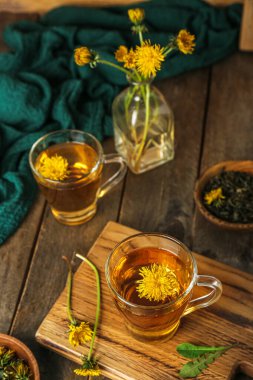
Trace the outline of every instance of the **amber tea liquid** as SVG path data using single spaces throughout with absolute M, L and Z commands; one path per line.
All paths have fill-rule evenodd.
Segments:
M 174 334 L 178 327 L 180 318 L 190 299 L 191 293 L 184 297 L 180 297 L 188 287 L 191 281 L 191 269 L 186 267 L 178 256 L 166 250 L 152 247 L 146 247 L 133 250 L 121 258 L 118 263 L 114 268 L 111 279 L 113 284 L 117 290 L 118 294 L 128 301 L 136 305 L 136 307 L 125 307 L 118 297 L 115 300 L 117 307 L 125 315 L 127 327 L 134 336 L 145 339 L 152 339 L 164 337 L 169 338 Z M 135 282 L 142 278 L 139 273 L 140 268 L 144 266 L 148 267 L 155 263 L 163 265 L 174 271 L 180 288 L 180 292 L 177 298 L 173 299 L 169 298 L 162 301 L 151 301 L 146 298 L 140 298 L 136 289 L 137 283 Z M 147 306 L 154 306 L 148 310 Z
M 36 178 L 42 191 L 51 207 L 53 213 L 56 218 L 66 224 L 79 224 L 79 220 L 83 219 L 84 212 L 87 213 L 87 220 L 91 218 L 96 211 L 96 203 L 97 193 L 99 188 L 102 170 L 102 163 L 97 167 L 95 171 L 93 170 L 98 161 L 98 155 L 94 148 L 85 143 L 73 142 L 66 142 L 53 145 L 40 153 L 35 162 L 35 168 L 38 170 L 42 158 L 45 154 L 50 157 L 57 155 L 65 158 L 68 162 L 68 174 L 66 178 L 60 182 L 50 181 L 46 179 Z M 68 223 L 65 222 L 67 218 Z

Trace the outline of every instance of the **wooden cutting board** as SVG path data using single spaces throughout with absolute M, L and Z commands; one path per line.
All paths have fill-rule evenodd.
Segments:
M 89 259 L 96 265 L 100 272 L 102 292 L 102 310 L 100 324 L 95 344 L 95 355 L 105 376 L 115 380 L 158 380 L 179 379 L 178 371 L 187 360 L 177 354 L 176 347 L 179 343 L 186 342 L 203 345 L 226 345 L 237 342 L 240 344 L 236 347 L 231 349 L 201 374 L 198 379 L 214 380 L 231 379 L 239 368 L 249 376 L 253 376 L 253 276 L 223 264 L 200 255 L 195 254 L 200 274 L 214 275 L 223 282 L 223 294 L 219 301 L 208 308 L 197 311 L 183 318 L 178 331 L 171 341 L 160 343 L 143 343 L 132 338 L 125 329 L 122 319 L 112 300 L 111 294 L 107 286 L 104 273 L 105 261 L 113 247 L 124 238 L 137 232 L 129 228 L 113 222 L 109 222 L 98 238 L 88 254 Z M 89 345 L 75 349 L 68 343 L 66 309 L 66 288 L 62 293 L 40 326 L 36 334 L 36 339 L 43 345 L 76 362 L 81 364 L 81 355 L 87 355 Z M 75 274 L 73 289 L 73 312 L 77 319 L 94 323 L 96 304 L 96 286 L 93 272 L 87 264 L 82 263 Z

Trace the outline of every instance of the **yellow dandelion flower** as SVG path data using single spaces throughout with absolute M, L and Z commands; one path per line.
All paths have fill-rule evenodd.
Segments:
M 149 266 L 145 266 L 140 268 L 139 273 L 142 279 L 136 281 L 137 284 L 139 284 L 136 289 L 140 298 L 145 298 L 151 301 L 163 301 L 166 299 L 169 301 L 176 299 L 180 295 L 181 287 L 176 275 L 174 271 L 170 269 L 165 265 L 157 264 L 154 263 Z
M 86 47 L 79 47 L 74 50 L 74 59 L 76 64 L 82 66 L 87 64 L 91 62 L 92 62 L 92 54 L 90 50 Z
M 132 23 L 137 24 L 142 22 L 145 16 L 145 14 L 144 9 L 138 8 L 133 8 L 135 9 L 130 9 L 128 10 L 128 14 L 129 18 Z
M 0 346 L 0 358 L 6 351 L 6 350 L 4 346 Z
M 100 376 L 101 372 L 101 370 L 97 368 L 98 369 L 75 369 L 74 372 L 76 375 L 83 376 Z
M 195 35 L 190 34 L 187 30 L 183 29 L 184 30 L 181 30 L 176 38 L 176 43 L 180 51 L 185 54 L 192 54 L 192 53 L 194 50 L 195 45 L 194 41 L 195 39 Z
M 7 349 L 9 350 L 5 351 L 5 354 L 8 358 L 9 359 L 13 358 L 15 356 L 15 352 L 11 349 Z
M 165 48 L 161 48 L 160 45 L 151 45 L 151 41 L 147 40 L 141 46 L 137 46 L 135 53 L 135 61 L 138 72 L 144 76 L 146 78 L 153 76 L 155 76 L 157 71 L 161 69 L 161 64 L 164 60 L 165 58 L 163 53 Z
M 130 50 L 126 56 L 125 54 L 124 61 L 124 67 L 130 69 L 134 69 L 136 67 L 135 58 L 135 53 L 133 49 L 130 49 Z
M 30 372 L 29 367 L 22 362 L 19 362 L 17 366 L 15 368 L 17 376 L 18 375 L 22 376 L 29 375 Z
M 126 46 L 122 45 L 121 44 L 115 53 L 115 57 L 118 62 L 124 62 L 124 58 L 128 53 L 128 48 Z
M 76 347 L 82 344 L 91 340 L 92 334 L 93 333 L 88 323 L 86 322 L 81 322 L 81 323 L 77 325 L 69 324 L 69 341 L 72 346 Z
M 69 176 L 68 165 L 69 165 L 67 159 L 61 156 L 56 154 L 50 157 L 45 153 L 43 153 L 36 168 L 41 175 L 45 178 L 52 180 L 61 181 L 67 178 L 68 174 Z
M 209 191 L 211 192 L 206 193 L 204 197 L 205 203 L 207 203 L 209 205 L 213 203 L 214 202 L 221 203 L 222 199 L 225 199 L 225 197 L 222 193 L 222 189 L 221 187 L 216 189 Z

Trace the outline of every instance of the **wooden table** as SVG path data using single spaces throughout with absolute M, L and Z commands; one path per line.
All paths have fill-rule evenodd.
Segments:
M 74 250 L 81 250 L 85 254 L 108 221 L 113 220 L 140 230 L 162 232 L 175 236 L 195 251 L 243 270 L 253 273 L 253 234 L 249 232 L 238 233 L 220 230 L 203 219 L 196 210 L 193 199 L 193 189 L 196 180 L 204 169 L 222 160 L 253 160 L 253 54 L 237 53 L 211 67 L 195 71 L 156 84 L 174 109 L 176 122 L 176 154 L 174 160 L 154 170 L 138 176 L 128 172 L 124 181 L 111 193 L 101 200 L 96 218 L 83 226 L 69 227 L 58 224 L 52 216 L 41 194 L 18 231 L 0 248 L 0 284 L 1 288 L 0 309 L 0 331 L 14 335 L 24 341 L 34 352 L 39 362 L 42 380 L 70 380 L 75 378 L 72 371 L 74 367 L 72 363 L 40 346 L 34 339 L 35 332 L 63 288 L 66 280 L 67 270 L 60 256 L 65 255 L 71 258 Z M 0 14 L 0 30 L 5 25 L 23 15 Z M 106 152 L 113 152 L 113 141 L 108 139 L 103 145 Z M 237 375 L 237 379 L 248 378 Z M 0 48 L 5 49 L 2 42 Z

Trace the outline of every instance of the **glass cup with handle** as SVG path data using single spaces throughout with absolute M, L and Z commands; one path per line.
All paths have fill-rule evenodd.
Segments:
M 123 159 L 117 154 L 104 154 L 102 147 L 98 140 L 91 134 L 77 130 L 62 130 L 49 133 L 36 141 L 31 148 L 29 156 L 29 162 L 35 179 L 38 185 L 48 202 L 55 218 L 60 222 L 67 225 L 75 225 L 84 223 L 91 219 L 95 214 L 97 209 L 97 200 L 101 198 L 123 179 L 126 172 L 126 165 Z M 113 163 L 119 164 L 119 169 L 103 184 L 101 179 L 104 166 Z
M 205 275 L 199 275 L 195 258 L 189 249 L 182 243 L 176 239 L 166 235 L 151 233 L 141 233 L 127 238 L 117 245 L 108 257 L 105 268 L 106 280 L 111 291 L 117 308 L 122 315 L 126 326 L 130 333 L 137 339 L 146 341 L 168 339 L 174 335 L 178 328 L 182 317 L 198 309 L 210 306 L 220 298 L 222 291 L 222 284 L 216 277 Z M 205 289 L 205 293 L 199 296 L 195 295 L 197 289 Z

